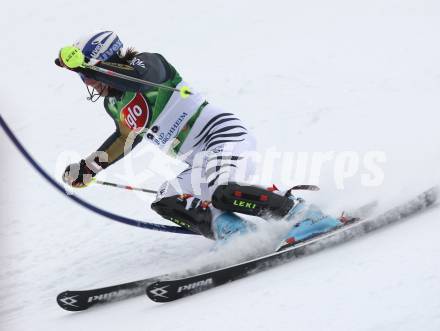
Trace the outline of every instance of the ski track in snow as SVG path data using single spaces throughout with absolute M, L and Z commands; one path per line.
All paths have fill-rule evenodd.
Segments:
M 105 27 L 117 31 L 125 45 L 163 54 L 209 101 L 239 115 L 257 135 L 260 151 L 272 148 L 286 152 L 361 152 L 385 151 L 384 183 L 377 187 L 361 186 L 362 168 L 339 189 L 332 161 L 325 163 L 320 181 L 322 191 L 304 196 L 333 214 L 379 199 L 378 213 L 440 182 L 440 98 L 440 48 L 438 41 L 440 5 L 437 1 L 316 1 L 312 3 L 273 1 L 269 4 L 247 0 L 238 2 L 169 1 L 150 3 L 129 0 L 123 10 L 120 2 L 110 0 L 96 10 L 72 10 L 69 2 L 4 2 L 0 16 L 4 49 L 1 86 L 2 115 L 38 162 L 57 179 L 68 162 L 67 152 L 74 152 L 73 162 L 88 154 L 113 132 L 113 124 L 100 103 L 89 103 L 80 79 L 52 64 L 60 47 L 74 41 L 79 35 Z M 194 267 L 219 266 L 241 260 L 257 245 L 261 253 L 269 249 L 278 228 L 266 235 L 256 234 L 245 248 L 240 241 L 214 251 L 212 242 L 200 237 L 154 232 L 115 223 L 85 211 L 53 190 L 23 159 L 6 138 L 0 141 L 3 158 L 0 164 L 2 226 L 0 230 L 0 329 L 15 330 L 189 330 L 440 330 L 440 212 L 437 208 L 348 243 L 180 301 L 162 305 L 140 297 L 79 313 L 68 313 L 56 306 L 55 295 L 64 290 L 88 289 Z M 130 217 L 167 224 L 148 208 L 153 196 L 95 185 L 74 193 L 106 209 Z M 144 148 L 136 158 L 135 170 L 144 174 L 136 183 L 153 189 L 183 166 Z M 104 179 L 133 184 L 134 180 L 123 161 L 106 171 Z M 286 188 L 295 177 L 291 167 L 278 165 L 272 181 Z

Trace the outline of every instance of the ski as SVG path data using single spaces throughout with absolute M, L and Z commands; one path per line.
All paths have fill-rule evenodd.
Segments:
M 323 249 L 360 236 L 413 215 L 423 210 L 432 205 L 437 201 L 438 195 L 438 187 L 434 187 L 424 192 L 415 198 L 376 217 L 369 219 L 362 219 L 327 233 L 325 233 L 282 250 L 262 257 L 223 268 L 183 278 L 169 279 L 159 279 L 146 287 L 146 295 L 152 300 L 156 302 L 169 302 L 213 288 L 221 285 L 273 267 L 300 257 L 314 253 Z
M 68 290 L 61 293 L 57 296 L 57 302 L 60 307 L 69 311 L 82 311 L 96 305 L 105 304 L 127 299 L 141 295 L 146 292 L 153 297 L 152 299 L 157 302 L 164 302 L 172 300 L 160 300 L 159 298 L 165 299 L 164 288 L 156 286 L 172 279 L 174 280 L 170 282 L 176 282 L 188 280 L 187 283 L 192 284 L 190 280 L 200 276 L 203 286 L 193 285 L 194 289 L 187 293 L 183 289 L 179 290 L 184 292 L 180 297 L 196 293 L 197 286 L 198 290 L 213 287 L 210 280 L 203 282 L 205 275 L 218 273 L 214 287 L 236 279 L 244 277 L 253 272 L 265 270 L 271 266 L 289 259 L 299 256 L 307 254 L 314 249 L 318 241 L 330 237 L 331 233 L 327 233 L 304 242 L 280 252 L 275 253 L 230 267 L 186 278 L 180 278 L 178 273 L 162 275 L 126 283 L 105 287 L 86 290 L 72 291 Z M 390 211 L 386 213 L 387 217 L 381 216 L 384 221 L 390 223 L 396 218 L 400 219 L 409 216 L 426 207 L 434 203 L 437 197 L 437 192 L 434 188 L 425 192 L 412 202 Z M 377 202 L 372 202 L 359 209 L 357 209 L 355 213 L 351 212 L 347 213 L 361 218 L 370 212 L 375 206 Z M 362 227 L 365 233 L 373 230 L 376 228 L 374 224 Z M 353 231 L 345 234 L 347 238 L 357 236 Z M 338 229 L 338 233 L 344 229 L 348 230 L 349 226 Z M 225 279 L 221 282 L 222 271 L 223 271 Z M 243 275 L 240 274 L 240 268 Z
M 85 310 L 95 305 L 100 304 L 113 302 L 130 298 L 144 294 L 146 287 L 164 277 L 166 276 L 164 274 L 160 277 L 153 277 L 140 280 L 112 286 L 80 291 L 64 291 L 57 296 L 57 303 L 62 308 L 69 311 L 80 311 Z
M 147 286 L 152 284 L 159 280 L 163 280 L 167 277 L 171 279 L 179 276 L 176 272 L 172 274 L 164 275 L 111 286 L 86 290 L 82 290 L 74 291 L 68 290 L 61 293 L 57 296 L 57 303 L 62 308 L 69 311 L 82 311 L 96 305 L 100 305 L 119 301 L 139 296 L 144 294 Z M 352 211 L 347 211 L 348 215 L 360 218 L 366 217 L 377 206 L 377 201 L 374 201 Z M 189 273 L 186 272 L 183 274 L 187 275 Z

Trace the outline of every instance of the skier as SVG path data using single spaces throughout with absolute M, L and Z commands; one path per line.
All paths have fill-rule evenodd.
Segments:
M 139 53 L 130 47 L 123 52 L 123 43 L 113 31 L 104 31 L 83 37 L 72 46 L 63 47 L 54 63 L 78 74 L 87 87 L 90 100 L 94 101 L 104 96 L 104 107 L 115 123 L 117 129 L 96 151 L 78 163 L 67 166 L 62 181 L 74 187 L 84 187 L 89 185 L 97 174 L 122 158 L 143 139 L 151 142 L 167 153 L 177 157 L 188 164 L 188 168 L 181 173 L 173 180 L 163 183 L 151 208 L 165 218 L 196 233 L 215 240 L 225 240 L 237 233 L 247 233 L 254 225 L 239 216 L 235 212 L 271 219 L 296 219 L 300 214 L 301 222 L 296 223 L 288 237 L 290 241 L 303 240 L 342 225 L 341 220 L 325 216 L 317 209 L 305 207 L 304 201 L 291 195 L 290 191 L 282 194 L 274 188 L 269 189 L 242 184 L 255 170 L 255 165 L 249 153 L 256 150 L 255 139 L 246 126 L 238 117 L 207 102 L 202 95 L 191 89 L 188 97 L 182 98 L 182 91 L 188 91 L 187 84 L 172 65 L 161 54 L 144 52 Z M 94 70 L 89 66 L 94 66 L 138 79 L 136 82 Z M 85 63 L 79 64 L 72 60 L 78 51 L 83 54 Z

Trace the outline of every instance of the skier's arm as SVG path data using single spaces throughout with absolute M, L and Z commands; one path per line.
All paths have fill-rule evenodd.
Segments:
M 127 128 L 120 127 L 116 124 L 117 127 L 115 132 L 98 148 L 98 150 L 85 159 L 81 160 L 79 163 L 69 165 L 64 172 L 63 177 L 63 181 L 74 187 L 84 187 L 90 184 L 94 176 L 99 172 L 117 161 L 123 157 L 142 140 L 142 136 L 131 131 Z
M 127 154 L 142 140 L 142 136 L 124 127 L 117 124 L 116 131 L 99 147 L 96 152 L 92 153 L 86 160 L 87 163 L 96 164 L 97 166 L 95 170 L 99 171 L 106 168 L 119 160 Z

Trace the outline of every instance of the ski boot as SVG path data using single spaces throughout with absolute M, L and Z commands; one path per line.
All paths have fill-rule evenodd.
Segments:
M 215 216 L 212 226 L 214 237 L 217 241 L 222 242 L 226 242 L 234 236 L 243 235 L 255 230 L 255 225 L 245 220 L 234 213 L 230 212 L 222 212 L 216 217 Z
M 321 210 L 314 205 L 307 206 L 304 204 L 294 207 L 294 210 L 290 211 L 286 217 L 286 221 L 294 223 L 294 224 L 277 250 L 278 251 L 297 244 L 298 243 L 335 229 L 342 226 L 345 223 L 340 220 L 323 214 Z
M 288 213 L 285 218 L 287 221 L 295 223 L 293 227 L 289 232 L 286 237 L 277 250 L 278 251 L 297 244 L 298 243 L 317 236 L 321 234 L 329 232 L 345 225 L 348 225 L 360 219 L 356 217 L 350 217 L 343 212 L 339 218 L 335 218 L 324 214 L 318 207 L 314 205 L 306 206 L 303 201 L 300 203 L 295 205 Z M 296 200 L 294 196 L 290 194 L 289 199 Z

